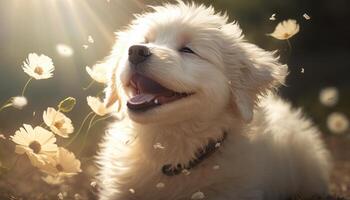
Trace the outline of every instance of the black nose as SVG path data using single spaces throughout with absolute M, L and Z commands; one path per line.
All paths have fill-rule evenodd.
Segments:
M 129 58 L 128 58 L 131 63 L 134 64 L 138 64 L 146 60 L 151 54 L 150 49 L 147 47 L 143 45 L 134 45 L 130 47 L 128 52 Z

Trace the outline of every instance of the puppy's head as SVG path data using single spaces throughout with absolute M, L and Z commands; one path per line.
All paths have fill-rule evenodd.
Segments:
M 216 117 L 224 112 L 230 112 L 248 123 L 253 118 L 253 110 L 259 96 L 283 82 L 286 72 L 286 67 L 279 64 L 274 55 L 244 41 L 240 29 L 236 23 L 228 23 L 227 16 L 215 12 L 212 7 L 197 6 L 193 4 L 186 4 L 179 2 L 175 5 L 168 4 L 157 7 L 152 7 L 153 11 L 139 16 L 134 20 L 127 30 L 117 33 L 117 41 L 112 53 L 105 63 L 111 66 L 111 79 L 106 91 L 106 104 L 111 106 L 117 99 L 122 111 L 126 111 L 131 119 L 139 123 L 172 123 L 195 118 L 201 120 L 209 120 Z

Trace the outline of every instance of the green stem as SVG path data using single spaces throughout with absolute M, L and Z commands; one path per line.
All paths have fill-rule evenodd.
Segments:
M 9 99 L 5 101 L 4 105 L 1 107 L 0 106 L 0 111 L 1 111 L 6 108 L 12 106 L 12 104 L 11 99 L 14 97 L 9 98 Z
M 93 80 L 87 85 L 89 86 L 84 87 L 83 90 L 87 90 L 88 89 L 93 85 L 95 81 Z
M 288 38 L 287 41 L 286 39 L 290 52 L 292 51 L 292 47 L 290 42 Z
M 98 119 L 93 122 L 93 121 L 97 115 L 95 114 L 91 119 L 87 130 L 85 135 L 84 136 L 83 140 L 82 140 L 83 142 L 81 146 L 79 151 L 78 151 L 77 155 L 80 155 L 82 152 L 86 143 L 86 140 L 90 130 L 97 122 L 104 120 L 110 117 L 112 117 L 112 115 Z
M 89 125 L 87 131 L 88 133 L 90 129 L 92 124 L 93 120 L 96 118 L 97 114 L 94 114 L 89 123 Z
M 86 143 L 86 140 L 90 130 L 98 121 L 101 121 L 110 117 L 111 117 L 111 115 L 103 118 L 98 119 L 93 122 L 93 121 L 96 117 L 97 115 L 95 114 L 91 119 L 87 130 L 82 141 L 83 141 L 81 145 L 80 149 L 77 154 L 78 155 L 80 155 L 82 152 Z
M 108 115 L 110 116 L 105 117 L 95 120 L 95 121 L 91 126 L 91 128 L 97 123 L 104 120 L 109 118 L 113 116 L 112 115 Z
M 68 143 L 64 145 L 66 147 L 72 144 L 77 137 L 81 131 L 84 125 L 87 120 L 94 112 L 89 112 L 91 113 L 88 113 L 86 117 L 84 119 L 79 128 L 77 132 L 74 136 Z
M 12 103 L 8 103 L 6 104 L 0 108 L 0 112 L 5 109 L 5 108 L 13 106 L 12 105 Z
M 24 96 L 25 91 L 28 85 L 31 81 L 33 78 L 31 78 L 33 77 L 29 78 L 24 87 L 22 91 L 21 96 Z

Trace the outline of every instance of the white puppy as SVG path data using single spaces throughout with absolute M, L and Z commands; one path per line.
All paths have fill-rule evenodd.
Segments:
M 198 199 L 221 200 L 248 199 L 282 199 L 296 195 L 308 196 L 326 194 L 328 190 L 328 177 L 330 168 L 328 154 L 319 137 L 317 129 L 298 111 L 292 110 L 289 105 L 273 95 L 271 91 L 282 83 L 287 73 L 287 67 L 280 64 L 274 54 L 245 41 L 237 23 L 229 23 L 226 15 L 215 13 L 214 8 L 179 2 L 175 5 L 168 4 L 152 8 L 152 12 L 137 16 L 127 30 L 117 33 L 117 42 L 111 55 L 104 64 L 111 66 L 111 79 L 106 92 L 106 104 L 110 105 L 116 102 L 120 104 L 120 112 L 125 114 L 124 119 L 116 122 L 110 127 L 103 140 L 98 158 L 100 191 L 100 200 L 171 200 Z

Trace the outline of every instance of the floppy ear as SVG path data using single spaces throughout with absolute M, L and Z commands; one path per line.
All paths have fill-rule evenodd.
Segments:
M 287 66 L 279 63 L 278 59 L 275 55 L 276 52 L 268 52 L 252 44 L 243 41 L 240 28 L 235 24 L 227 24 L 224 31 L 230 31 L 231 35 L 229 39 L 228 46 L 225 47 L 224 59 L 226 66 L 227 73 L 232 94 L 231 100 L 233 105 L 237 108 L 244 121 L 248 122 L 252 121 L 254 108 L 257 103 L 260 96 L 265 94 L 284 83 L 284 80 L 287 74 Z M 232 35 L 232 33 L 236 33 L 236 35 Z
M 265 94 L 284 83 L 284 80 L 287 74 L 287 66 L 279 63 L 273 52 L 268 52 L 261 49 L 254 45 L 246 43 L 241 43 L 242 48 L 242 55 L 237 58 L 238 63 L 230 63 L 237 66 L 229 66 L 231 84 L 230 85 L 232 93 L 232 103 L 236 105 L 242 117 L 246 122 L 250 122 L 253 117 L 254 106 L 256 105 L 259 96 Z

